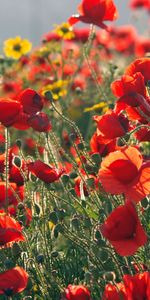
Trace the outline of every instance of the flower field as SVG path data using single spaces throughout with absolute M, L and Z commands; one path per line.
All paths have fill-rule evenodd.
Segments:
M 118 9 L 113 0 L 82 0 L 74 14 L 51 31 L 43 34 L 38 46 L 34 48 L 30 41 L 19 36 L 5 40 L 0 58 L 0 299 L 7 300 L 31 299 L 40 300 L 150 300 L 150 93 L 150 40 L 147 32 L 141 37 L 133 25 L 115 26 L 113 22 L 119 18 Z M 139 9 L 139 17 L 142 10 L 150 14 L 150 0 L 130 0 L 129 4 L 133 14 Z M 83 25 L 77 26 L 78 21 Z

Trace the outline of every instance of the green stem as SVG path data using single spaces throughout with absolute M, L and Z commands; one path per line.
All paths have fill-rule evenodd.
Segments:
M 5 193 L 5 209 L 7 213 L 8 210 L 9 201 L 8 196 L 8 188 L 9 180 L 8 182 L 9 172 L 9 135 L 8 128 L 5 128 L 5 173 L 4 171 L 5 179 L 5 190 L 6 188 Z

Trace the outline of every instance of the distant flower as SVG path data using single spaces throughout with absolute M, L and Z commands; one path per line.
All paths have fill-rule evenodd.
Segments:
M 29 52 L 31 50 L 32 44 L 26 39 L 21 39 L 21 37 L 20 36 L 16 36 L 18 37 L 7 39 L 4 43 L 4 52 L 6 56 L 17 60 L 18 59 Z
M 47 85 L 42 88 L 42 95 L 44 96 L 46 92 L 50 91 L 52 94 L 54 100 L 57 100 L 62 97 L 66 96 L 67 92 L 67 89 L 68 81 L 64 80 L 59 80 L 51 84 Z
M 13 296 L 14 294 L 22 292 L 26 287 L 28 282 L 28 277 L 29 277 L 26 271 L 22 268 L 18 266 L 14 268 L 13 268 L 2 273 L 0 273 L 0 295 L 4 294 L 7 296 Z
M 64 298 L 66 300 L 88 300 L 92 299 L 90 297 L 90 292 L 85 286 L 81 285 L 71 285 L 71 284 L 65 289 Z
M 128 300 L 124 284 L 122 283 L 117 283 L 114 285 L 110 283 L 106 285 L 105 290 L 103 294 L 102 300 Z
M 57 26 L 56 26 L 55 30 L 54 30 L 56 34 L 59 34 L 57 35 L 61 37 L 61 38 L 69 40 L 74 38 L 75 35 L 74 34 L 73 29 L 69 23 L 63 23 L 61 24 Z
M 130 3 L 131 10 L 132 9 L 143 9 L 141 8 L 146 9 L 150 10 L 150 0 L 131 0 Z
M 107 103 L 102 101 L 103 102 L 101 102 L 90 107 L 88 107 L 84 109 L 84 112 L 96 111 L 100 111 L 101 113 L 105 113 L 107 111 L 108 107 Z

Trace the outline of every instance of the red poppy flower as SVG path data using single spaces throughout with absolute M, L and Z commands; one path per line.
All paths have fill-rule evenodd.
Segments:
M 26 165 L 25 161 L 22 160 L 18 157 L 14 156 L 13 164 L 12 165 L 9 170 L 9 181 L 12 182 L 16 183 L 18 187 L 19 186 L 22 186 L 24 183 L 25 177 L 26 179 L 28 178 L 28 174 Z M 20 162 L 20 166 L 17 166 L 15 163 L 16 158 L 18 161 L 19 164 Z
M 150 8 L 150 0 L 131 0 L 130 5 L 131 8 L 133 9 L 144 8 L 149 10 Z
M 99 177 L 102 184 L 106 192 L 114 194 L 124 194 L 126 200 L 138 202 L 143 199 L 149 194 L 150 190 L 150 160 L 143 164 L 143 159 L 141 153 L 134 147 L 130 146 L 128 147 L 124 147 L 119 150 L 109 154 L 103 161 L 101 165 L 101 168 L 99 172 Z
M 29 117 L 28 121 L 28 125 L 32 127 L 35 130 L 39 132 L 47 132 L 51 130 L 52 128 L 52 126 L 48 117 L 45 113 L 41 112 L 39 112 Z
M 78 10 L 80 14 L 81 15 L 74 15 L 67 21 L 72 25 L 78 22 L 79 21 L 81 21 L 85 23 L 95 24 L 96 25 L 106 29 L 107 28 L 105 24 L 102 22 L 107 21 L 113 21 L 117 19 L 118 15 L 118 13 L 115 5 L 113 1 L 114 0 L 82 0 L 82 3 L 78 6 Z
M 21 111 L 22 109 L 22 105 L 18 101 L 10 99 L 0 98 L 0 122 L 6 127 L 12 126 L 15 121 L 17 117 Z
M 124 53 L 129 55 L 134 53 L 134 47 L 136 39 L 137 34 L 135 29 L 136 28 L 130 25 L 127 25 L 123 26 L 115 27 L 111 28 L 110 35 L 112 46 L 112 48 L 118 52 Z
M 135 54 L 137 57 L 141 57 L 147 55 L 145 54 L 150 52 L 150 39 L 148 38 L 141 38 L 137 40 L 135 47 Z
M 123 279 L 126 290 L 128 295 L 128 299 L 139 299 L 141 300 L 148 299 L 146 300 L 150 299 L 150 272 L 144 272 L 144 273 L 133 275 L 135 276 L 128 275 L 124 275 Z
M 107 284 L 105 288 L 104 294 L 103 295 L 102 300 L 130 300 L 127 297 L 126 291 L 123 283 L 116 283 L 116 285 L 115 286 L 111 284 Z
M 141 123 L 147 123 L 150 117 L 150 98 L 146 97 L 145 99 L 142 95 L 133 92 L 127 95 L 122 96 L 116 103 L 114 110 L 116 113 L 120 113 L 123 110 L 125 110 L 127 114 L 129 119 L 132 120 L 138 121 Z
M 0 274 L 0 294 L 4 294 L 8 296 L 11 296 L 17 293 L 19 293 L 23 291 L 26 287 L 28 282 L 28 277 L 29 277 L 26 271 L 22 268 L 18 266 L 16 267 L 11 269 L 4 272 Z
M 106 285 L 102 300 L 133 300 L 131 299 L 141 300 L 150 299 L 150 272 L 144 272 L 144 273 L 133 275 L 124 275 L 123 278 L 123 283 L 117 283 L 114 285 L 110 284 Z
M 74 188 L 76 193 L 78 197 L 82 197 L 82 193 L 83 193 L 83 197 L 84 195 L 85 197 L 89 195 L 89 192 L 88 192 L 86 184 L 83 182 L 82 178 L 78 176 L 75 180 L 75 186 Z M 98 182 L 97 178 L 93 175 L 89 175 L 88 178 L 86 175 L 82 175 L 84 176 L 84 180 L 86 181 L 86 179 L 93 179 L 93 186 L 88 188 L 90 189 L 88 190 L 96 190 L 98 187 Z
M 111 89 L 113 94 L 118 97 L 121 97 L 127 94 L 133 93 L 137 93 L 143 95 L 145 98 L 146 96 L 146 89 L 143 75 L 139 72 L 138 72 L 132 75 L 123 75 L 121 79 L 119 80 L 114 81 L 111 85 Z
M 8 207 L 8 211 L 11 217 L 16 217 L 18 210 L 20 209 L 22 214 L 25 218 L 24 226 L 25 224 L 25 226 L 29 226 L 32 220 L 32 210 L 26 206 L 22 203 L 21 204 L 21 209 L 18 204 L 17 208 L 16 206 L 10 206 Z
M 19 194 L 19 190 L 16 184 L 14 183 L 9 183 L 8 189 L 7 189 L 8 205 L 12 204 L 17 205 L 18 201 L 17 195 L 19 198 L 20 192 Z M 0 182 L 0 207 L 4 207 L 6 204 L 6 183 L 4 182 Z
M 62 175 L 63 171 L 64 170 L 59 171 L 55 168 L 51 166 L 46 164 L 39 160 L 34 161 L 36 162 L 32 162 L 28 164 L 28 168 L 31 173 L 46 183 L 51 183 L 58 180 L 61 175 Z
M 51 31 L 47 33 L 42 36 L 42 42 L 44 43 L 52 41 L 58 41 L 62 38 L 55 32 Z
M 65 290 L 65 295 L 64 295 L 66 300 L 88 300 L 92 299 L 90 297 L 90 292 L 85 286 L 81 285 L 72 285 L 70 284 Z
M 18 95 L 18 101 L 22 104 L 24 113 L 31 115 L 36 113 L 42 110 L 43 106 L 43 101 L 40 95 L 35 91 L 32 89 L 28 88 L 24 90 Z
M 118 254 L 122 256 L 127 256 L 132 255 L 137 251 L 139 247 L 144 246 L 147 241 L 147 237 L 143 228 L 142 227 L 134 206 L 131 202 L 128 202 L 124 205 L 122 205 L 118 207 L 114 210 L 112 212 L 108 217 L 103 225 L 100 226 L 100 230 L 104 237 L 109 240 L 109 241 L 115 249 Z
M 9 243 L 16 242 L 25 241 L 25 239 L 22 232 L 22 229 L 19 223 L 14 219 L 13 218 L 6 215 L 2 213 L 1 215 L 0 213 L 0 247 L 7 246 L 7 247 L 12 245 Z
M 16 98 L 21 91 L 22 89 L 22 83 L 21 79 L 20 81 L 14 81 L 10 80 L 8 81 L 4 81 L 2 84 L 2 93 L 9 98 L 17 100 L 16 99 Z
M 142 128 L 136 132 L 135 131 L 134 135 L 138 141 L 143 142 L 148 141 L 146 142 L 150 142 L 150 127 L 150 123 L 146 125 L 149 126 L 149 129 L 148 127 L 146 128 Z
M 78 41 L 83 43 L 87 42 L 89 35 L 90 31 L 89 28 L 75 28 L 73 32 L 74 32 L 75 38 L 74 36 L 73 40 Z
M 120 148 L 116 145 L 116 139 L 114 139 L 110 142 L 106 144 L 104 144 L 100 142 L 98 137 L 97 132 L 95 132 L 92 137 L 90 141 L 90 146 L 92 153 L 98 153 L 103 157 L 104 157 L 110 153 L 111 152 L 115 151 Z
M 99 143 L 103 143 L 106 144 L 110 142 L 114 139 L 118 137 L 124 136 L 128 131 L 129 129 L 129 122 L 127 118 L 122 114 L 117 114 L 113 111 L 109 110 L 105 115 L 99 116 L 95 116 L 94 119 L 97 123 L 97 136 Z M 111 127 L 111 131 L 110 129 Z
M 19 130 L 26 130 L 31 127 L 29 125 L 28 123 L 29 115 L 23 112 L 23 109 L 18 115 L 16 118 L 15 122 L 13 123 L 13 127 Z
M 145 82 L 147 82 L 150 78 L 150 74 L 149 76 L 150 70 L 150 58 L 148 57 L 143 57 L 145 58 L 141 58 L 137 59 L 127 67 L 125 71 L 125 75 L 127 75 L 134 76 L 132 75 L 138 72 L 141 72 L 144 78 Z

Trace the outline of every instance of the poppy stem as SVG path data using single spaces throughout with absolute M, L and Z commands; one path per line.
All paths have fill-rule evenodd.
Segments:
M 106 95 L 103 90 L 102 90 L 100 85 L 99 82 L 98 77 L 93 67 L 92 66 L 92 65 L 89 58 L 89 51 L 92 44 L 93 39 L 94 35 L 94 26 L 95 25 L 91 24 L 91 29 L 89 35 L 88 40 L 87 42 L 83 48 L 83 54 L 86 61 L 89 69 L 91 72 L 92 77 L 96 84 L 97 90 L 101 97 L 102 96 L 103 96 L 105 101 L 107 101 L 107 99 Z
M 9 205 L 8 201 L 9 203 L 8 198 L 8 189 L 9 181 L 8 183 L 9 169 L 9 144 L 10 146 L 9 137 L 9 133 L 8 128 L 5 128 L 5 173 L 4 171 L 5 179 L 5 209 L 7 213 L 8 209 L 8 203 Z

